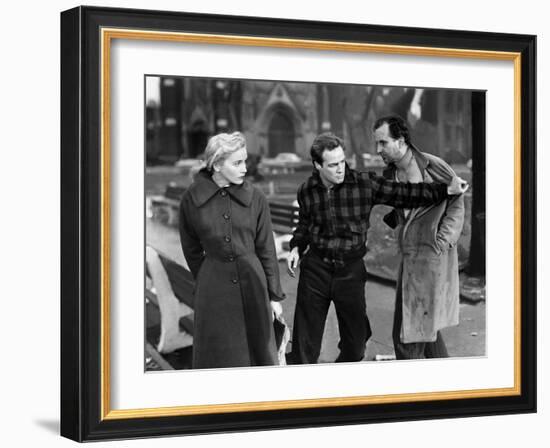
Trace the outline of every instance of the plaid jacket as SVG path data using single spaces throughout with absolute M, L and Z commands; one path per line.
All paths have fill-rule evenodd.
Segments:
M 369 218 L 372 207 L 377 204 L 384 204 L 399 208 L 413 208 L 439 202 L 447 197 L 447 188 L 446 184 L 426 183 L 401 183 L 378 176 L 374 173 L 358 172 L 346 166 L 344 181 L 330 189 L 325 188 L 316 169 L 312 174 L 300 187 L 297 194 L 299 209 L 299 221 L 290 244 L 291 249 L 298 246 L 300 256 L 310 244 L 315 250 L 335 260 L 343 260 L 351 257 L 362 257 L 366 251 L 367 231 L 369 227 Z

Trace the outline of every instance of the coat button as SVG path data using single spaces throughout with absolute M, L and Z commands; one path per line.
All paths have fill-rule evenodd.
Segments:
M 224 190 L 222 190 L 220 194 L 222 195 L 220 196 L 226 196 L 227 194 L 228 193 Z
M 237 284 L 238 283 L 238 279 L 237 278 L 233 278 L 232 281 L 233 284 Z
M 224 239 L 226 242 L 230 242 L 231 241 L 231 237 L 228 235 L 224 237 Z
M 233 255 L 230 255 L 228 258 L 229 261 L 232 262 L 236 259 L 235 258 Z
M 229 220 L 230 216 L 228 213 L 224 213 L 223 216 L 223 217 L 225 220 Z

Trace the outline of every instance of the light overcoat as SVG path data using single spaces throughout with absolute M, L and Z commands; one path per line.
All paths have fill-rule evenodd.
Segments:
M 398 280 L 402 284 L 403 304 L 403 319 L 400 338 L 403 343 L 422 342 L 435 342 L 438 330 L 459 324 L 459 272 L 457 243 L 462 231 L 464 220 L 464 198 L 462 194 L 448 198 L 438 204 L 413 209 L 406 218 L 404 210 L 394 210 L 383 219 L 391 226 L 398 225 L 398 242 L 402 257 Z M 449 184 L 455 174 L 451 167 L 441 159 L 428 153 L 424 153 L 412 148 L 413 154 L 422 174 L 424 182 L 436 182 Z M 396 165 L 389 165 L 383 176 L 394 179 L 396 175 Z

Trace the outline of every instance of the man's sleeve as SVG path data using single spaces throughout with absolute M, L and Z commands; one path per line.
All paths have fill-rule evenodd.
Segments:
M 300 257 L 310 243 L 309 225 L 310 223 L 310 217 L 304 197 L 304 192 L 303 188 L 300 188 L 297 194 L 297 198 L 299 209 L 299 217 L 298 224 L 293 233 L 293 236 L 289 243 L 290 249 L 297 247 L 300 255 Z
M 459 196 L 454 196 L 449 199 L 445 212 L 441 219 L 436 237 L 437 243 L 440 246 L 441 250 L 445 250 L 456 245 L 463 229 L 465 211 L 464 202 L 464 195 L 457 195 Z
M 392 210 L 385 215 L 384 215 L 383 219 L 384 223 L 392 229 L 395 229 L 398 225 L 398 217 L 397 212 L 394 208 Z M 387 168 L 383 170 L 383 172 L 382 176 L 386 179 L 390 179 L 394 178 L 393 174 L 393 170 Z
M 461 234 L 463 228 L 465 212 L 464 199 L 464 195 L 453 196 L 448 199 L 445 211 L 440 221 L 436 239 L 438 244 L 442 250 L 446 250 L 456 245 Z M 438 158 L 433 157 L 433 161 L 430 165 L 432 170 L 432 177 L 437 181 L 449 183 L 456 174 L 452 168 L 443 160 Z
M 381 177 L 371 173 L 369 176 L 372 188 L 372 204 L 383 204 L 392 206 L 396 208 L 414 208 L 438 203 L 447 197 L 447 185 L 440 183 L 403 183 Z

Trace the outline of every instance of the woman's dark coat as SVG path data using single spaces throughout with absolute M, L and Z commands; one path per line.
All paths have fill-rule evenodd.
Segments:
M 194 325 L 193 368 L 208 368 L 265 365 L 274 365 L 278 363 L 269 300 L 279 301 L 283 299 L 275 250 L 268 203 L 263 193 L 246 181 L 242 184 L 221 188 L 214 183 L 208 173 L 203 170 L 197 174 L 194 182 L 184 194 L 180 207 L 180 235 L 183 252 L 196 282 L 194 301 L 195 316 Z

